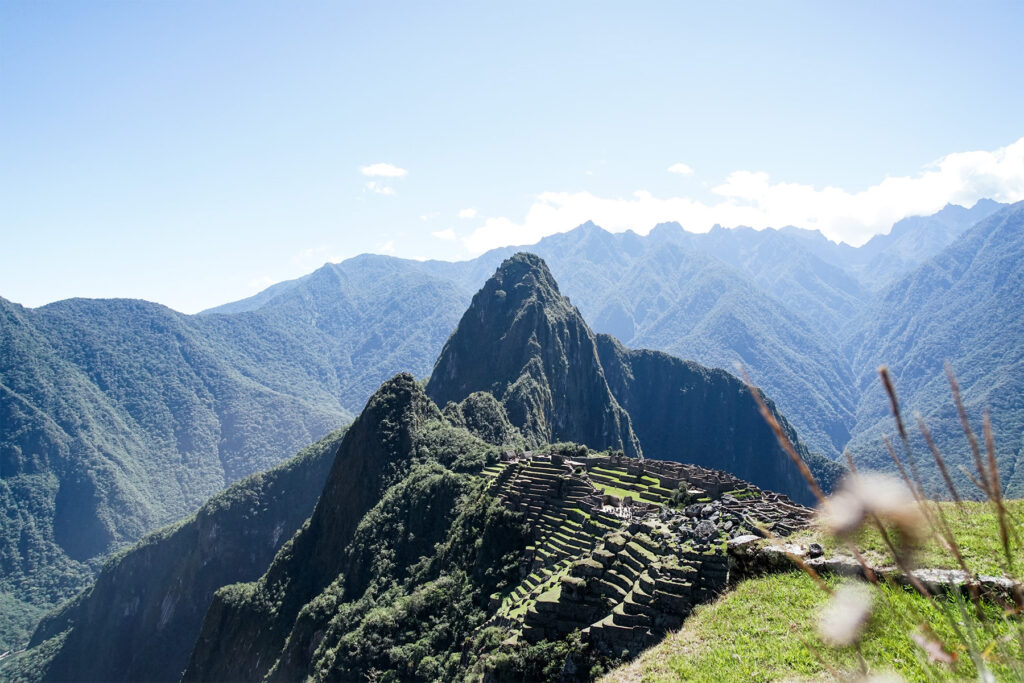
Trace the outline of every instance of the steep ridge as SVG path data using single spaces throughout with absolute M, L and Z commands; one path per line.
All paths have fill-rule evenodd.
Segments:
M 42 621 L 28 646 L 54 652 L 38 673 L 39 680 L 114 681 L 179 681 L 214 592 L 227 584 L 258 579 L 279 549 L 307 519 L 321 491 L 344 431 L 336 431 L 272 470 L 246 478 L 211 499 L 189 518 L 151 534 L 107 563 L 91 587 Z
M 276 658 L 265 655 L 281 652 L 302 608 L 332 583 L 344 568 L 345 550 L 363 516 L 381 501 L 385 489 L 401 480 L 415 462 L 427 423 L 443 420 L 439 409 L 430 401 L 411 375 L 401 374 L 385 383 L 371 398 L 361 415 L 354 421 L 342 441 L 318 503 L 308 523 L 284 547 L 265 574 L 255 583 L 216 593 L 185 675 L 185 680 L 258 680 L 270 670 Z
M 600 363 L 594 338 L 579 312 L 564 298 L 543 261 L 535 255 L 520 253 L 504 261 L 475 297 L 438 358 L 425 391 L 439 405 L 461 400 L 475 391 L 486 391 L 499 398 L 510 418 L 532 445 L 562 441 L 575 441 L 598 449 L 609 448 L 620 449 L 632 457 L 641 454 L 628 417 L 610 392 Z
M 814 502 L 806 483 L 797 469 L 778 446 L 774 435 L 757 413 L 757 407 L 745 384 L 729 373 L 654 351 L 626 349 L 609 335 L 597 335 L 597 342 L 601 361 L 613 393 L 632 418 L 632 423 L 647 456 L 654 459 L 677 461 L 725 471 L 765 489 L 787 493 L 793 499 L 806 504 Z M 835 462 L 808 452 L 787 420 L 777 412 L 771 399 L 764 397 L 765 401 L 824 489 L 832 490 L 845 470 Z
M 1000 470 L 1009 496 L 1024 495 L 1024 468 L 1019 466 L 1024 455 L 1024 345 L 1024 269 L 1024 202 L 1000 210 L 962 235 L 956 242 L 884 292 L 861 326 L 862 331 L 848 342 L 861 392 L 857 429 L 850 449 L 868 466 L 886 468 L 888 457 L 879 445 L 881 434 L 895 431 L 887 414 L 888 403 L 877 378 L 876 368 L 883 363 L 888 364 L 908 417 L 919 411 L 931 427 L 955 477 L 960 478 L 958 464 L 973 470 L 943 369 L 944 360 L 949 360 L 962 386 L 967 411 L 978 420 L 983 410 L 990 410 L 999 451 Z M 923 442 L 915 445 L 925 462 L 931 461 Z M 925 465 L 926 474 L 935 482 L 934 469 Z M 974 490 L 968 482 L 962 481 L 964 490 Z M 935 485 L 933 492 L 941 495 L 942 489 Z

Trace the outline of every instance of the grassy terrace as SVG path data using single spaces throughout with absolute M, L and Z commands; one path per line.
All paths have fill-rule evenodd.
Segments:
M 939 504 L 965 558 L 968 568 L 977 573 L 989 575 L 1003 575 L 1001 560 L 1004 556 L 999 539 L 998 521 L 990 504 L 967 502 L 962 510 L 952 503 Z M 875 529 L 864 530 L 854 541 L 855 546 L 863 552 L 868 560 L 878 566 L 891 566 L 895 564 L 882 539 Z M 919 549 L 914 559 L 915 565 L 924 567 L 958 569 L 958 563 L 950 552 L 933 541 L 925 544 Z M 813 527 L 792 535 L 787 541 L 804 544 L 819 541 L 828 552 L 846 552 L 845 547 Z M 1011 516 L 1012 530 L 1024 541 L 1024 500 L 1006 501 Z M 1017 552 L 1014 561 L 1015 575 L 1020 576 L 1024 571 L 1024 552 Z M 1016 543 L 1014 547 L 1022 548 L 1022 543 Z
M 638 501 L 647 500 L 660 503 L 666 501 L 667 497 L 660 485 L 660 480 L 654 477 L 646 475 L 637 476 L 620 469 L 616 469 L 609 466 L 593 466 L 589 472 L 590 478 L 596 488 L 606 494 L 622 498 L 629 496 Z M 653 497 L 654 499 L 640 497 L 642 493 Z
M 698 607 L 681 629 L 631 663 L 611 672 L 603 681 L 742 681 L 831 679 L 827 666 L 840 671 L 857 670 L 856 652 L 851 648 L 834 649 L 822 643 L 816 632 L 816 616 L 828 600 L 826 595 L 803 573 L 787 573 L 746 581 L 714 603 Z M 895 671 L 910 681 L 946 679 L 968 680 L 977 675 L 966 652 L 961 651 L 954 667 L 929 662 L 925 653 L 909 637 L 919 622 L 930 622 L 943 643 L 956 643 L 949 626 L 924 598 L 899 588 L 883 588 L 865 634 L 863 653 L 872 673 Z M 1015 646 L 1001 641 L 1011 629 L 995 607 L 988 616 L 994 626 L 991 636 L 980 629 L 984 642 L 994 648 Z M 999 680 L 1016 680 L 1015 674 L 1004 667 L 993 666 Z M 980 622 L 971 614 L 967 618 L 977 629 Z M 824 664 L 810 651 L 808 644 L 824 659 Z

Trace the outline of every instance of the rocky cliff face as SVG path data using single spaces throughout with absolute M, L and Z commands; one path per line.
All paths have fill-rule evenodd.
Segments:
M 427 394 L 440 405 L 461 400 L 475 391 L 491 392 L 502 403 L 513 423 L 520 428 L 529 445 L 572 440 L 596 448 L 622 449 L 627 455 L 640 456 L 640 447 L 627 416 L 609 389 L 602 370 L 593 334 L 571 302 L 561 295 L 545 263 L 536 255 L 519 253 L 503 262 L 496 272 L 479 291 L 443 349 L 427 385 Z
M 810 504 L 814 502 L 808 486 L 790 459 L 780 448 L 772 431 L 760 416 L 756 403 L 744 383 L 724 370 L 710 368 L 654 351 L 626 349 L 609 335 L 598 335 L 597 340 L 601 360 L 609 385 L 619 402 L 630 414 L 634 426 L 648 458 L 689 463 L 729 472 L 762 488 L 784 493 L 800 503 Z M 786 418 L 778 413 L 769 398 L 767 404 L 825 490 L 830 490 L 844 471 L 837 463 L 809 453 Z

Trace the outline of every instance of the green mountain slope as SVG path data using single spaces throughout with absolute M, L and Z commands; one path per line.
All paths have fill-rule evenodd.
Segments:
M 343 411 L 329 411 L 259 385 L 229 368 L 184 317 L 165 308 L 142 302 L 74 300 L 31 311 L 0 301 L 0 388 L 4 418 L 0 431 L 0 503 L 6 514 L 0 537 L 0 591 L 6 604 L 13 599 L 40 610 L 72 595 L 83 587 L 105 554 L 140 537 L 145 531 L 183 516 L 231 481 L 273 464 L 281 456 L 320 436 L 346 417 Z M 10 645 L 24 637 L 28 622 L 4 631 L 1 638 Z
M 1024 455 L 1024 349 L 1024 231 L 1024 204 L 1015 204 L 992 215 L 962 235 L 957 241 L 885 292 L 862 325 L 862 331 L 849 342 L 862 395 L 858 411 L 858 429 L 850 448 L 867 465 L 888 468 L 888 457 L 877 444 L 881 434 L 895 431 L 887 414 L 888 405 L 875 371 L 882 362 L 888 364 L 908 417 L 919 411 L 935 432 L 936 439 L 958 477 L 957 464 L 973 469 L 952 402 L 942 363 L 949 361 L 961 384 L 968 413 L 977 417 L 986 409 L 990 410 L 999 451 L 1000 471 L 1010 496 L 1024 495 L 1024 468 L 1018 467 Z M 918 460 L 931 461 L 923 443 L 917 442 Z M 936 480 L 934 467 L 926 467 L 931 480 Z
M 36 671 L 36 680 L 119 681 L 179 681 L 215 590 L 228 584 L 258 578 L 278 550 L 309 516 L 319 495 L 344 432 L 338 430 L 272 470 L 246 478 L 211 499 L 189 518 L 154 533 L 108 561 L 91 587 L 44 619 L 33 635 L 30 647 L 51 653 L 44 667 Z
M 356 532 L 361 519 L 384 499 L 386 490 L 402 481 L 418 461 L 435 461 L 434 449 L 454 438 L 444 457 L 467 448 L 491 447 L 460 430 L 453 436 L 447 432 L 441 413 L 409 375 L 399 375 L 382 385 L 349 429 L 336 456 L 324 490 L 309 523 L 292 538 L 259 581 L 219 591 L 214 598 L 184 679 L 255 680 L 267 675 L 295 628 L 301 627 L 300 610 L 325 591 L 346 567 L 346 549 Z M 435 515 L 443 515 L 441 508 L 430 515 L 407 516 L 408 527 L 396 541 L 418 542 L 421 549 L 432 539 L 415 534 L 424 525 L 436 524 Z M 391 541 L 389 534 L 375 537 L 378 543 Z M 379 558 L 388 563 L 390 553 L 380 552 Z M 313 634 L 302 631 L 294 636 L 310 638 Z

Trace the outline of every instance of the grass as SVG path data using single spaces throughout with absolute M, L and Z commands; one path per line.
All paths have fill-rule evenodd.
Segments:
M 698 607 L 681 629 L 631 663 L 611 672 L 603 681 L 712 681 L 819 680 L 830 673 L 808 646 L 812 647 L 832 669 L 849 672 L 859 667 L 853 649 L 833 649 L 821 643 L 816 632 L 816 618 L 828 598 L 807 576 L 796 571 L 745 581 L 714 603 Z M 930 623 L 943 643 L 956 643 L 949 628 L 937 610 L 918 594 L 896 587 L 883 587 L 863 642 L 863 654 L 871 672 L 895 671 L 909 681 L 944 679 L 969 679 L 977 675 L 966 652 L 959 651 L 955 667 L 927 662 L 925 654 L 908 636 L 921 621 Z M 994 632 L 987 639 L 995 651 L 1008 646 L 1001 641 L 1010 629 L 994 606 L 987 619 Z M 989 662 L 1000 681 L 1014 679 L 1015 673 L 999 667 L 992 658 Z M 966 619 L 981 631 L 979 623 L 970 610 Z M 830 577 L 827 581 L 833 588 L 839 581 Z
M 937 503 L 943 510 L 955 538 L 960 546 L 968 568 L 980 574 L 1000 576 L 1004 573 L 999 559 L 1003 557 L 1003 550 L 1000 542 L 998 521 L 990 503 L 965 502 L 963 511 L 951 502 Z M 895 562 L 875 528 L 865 527 L 853 540 L 854 544 L 865 556 L 867 560 L 876 566 L 893 566 Z M 954 569 L 960 568 L 953 555 L 933 538 L 929 539 L 919 550 L 914 559 L 914 566 L 933 568 Z M 829 552 L 847 553 L 845 546 L 830 536 L 813 527 L 796 533 L 788 538 L 787 542 L 806 544 L 817 541 Z M 1024 500 L 1007 500 L 1006 504 L 1014 527 L 1019 535 L 1024 539 Z M 1014 556 L 1015 568 L 1019 571 L 1024 565 L 1024 553 L 1019 550 Z
M 633 498 L 634 500 L 638 500 L 639 496 L 638 492 L 621 488 L 595 481 L 594 483 L 595 487 L 603 493 L 607 495 L 617 496 L 621 499 L 628 496 Z

